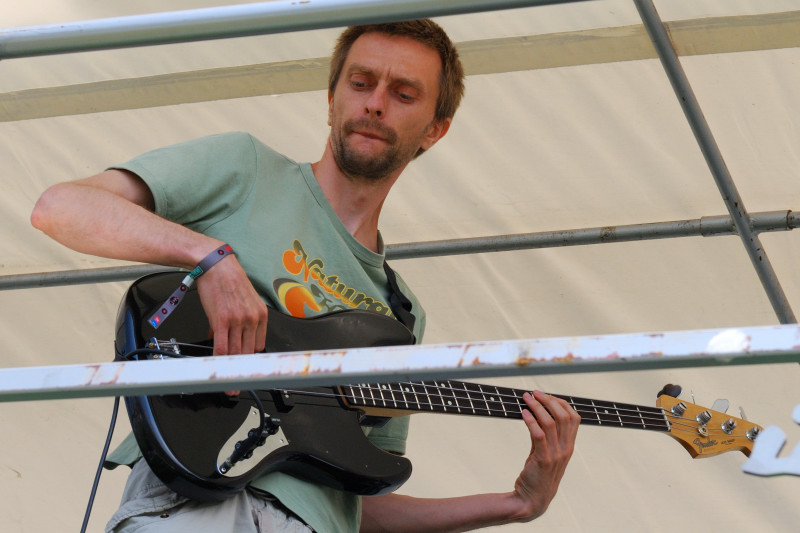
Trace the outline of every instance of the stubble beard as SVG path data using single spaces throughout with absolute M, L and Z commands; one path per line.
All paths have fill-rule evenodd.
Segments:
M 412 160 L 417 152 L 422 139 L 422 135 L 417 139 L 413 139 L 405 143 L 399 142 L 397 133 L 379 122 L 366 118 L 345 121 L 341 128 L 331 130 L 331 146 L 334 159 L 342 172 L 351 180 L 374 183 L 382 181 Z M 387 145 L 378 155 L 369 155 L 357 152 L 347 145 L 346 140 L 353 131 L 365 128 L 381 136 L 385 141 Z

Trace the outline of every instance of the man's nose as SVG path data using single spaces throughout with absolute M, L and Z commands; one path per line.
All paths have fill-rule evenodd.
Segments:
M 385 114 L 387 94 L 386 88 L 379 85 L 372 91 L 371 90 L 369 97 L 365 103 L 365 112 L 369 115 L 373 115 L 378 118 L 380 118 Z

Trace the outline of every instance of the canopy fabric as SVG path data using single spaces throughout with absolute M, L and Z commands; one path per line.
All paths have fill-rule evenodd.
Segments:
M 381 228 L 388 244 L 684 220 L 728 213 L 632 1 L 597 0 L 589 2 L 439 18 L 461 49 L 469 72 L 466 97 L 446 138 L 407 169 L 384 207 Z M 237 130 L 249 132 L 295 160 L 316 161 L 326 140 L 325 60 L 339 29 L 0 61 L 0 181 L 0 229 L 6 242 L 0 260 L 0 276 L 115 266 L 124 263 L 72 253 L 30 227 L 29 216 L 37 197 L 52 183 L 87 176 L 153 148 L 209 134 Z M 778 324 L 776 315 L 738 236 L 693 237 L 401 260 L 392 263 L 419 296 L 428 313 L 427 343 L 716 328 Z M 749 213 L 800 210 L 800 104 L 795 89 L 800 83 L 800 12 L 794 0 L 658 1 L 655 6 L 672 31 L 682 64 Z M 575 454 L 556 499 L 537 524 L 504 526 L 497 531 L 552 531 L 795 530 L 800 517 L 796 499 L 800 478 L 757 478 L 740 471 L 746 457 L 734 452 L 703 461 L 692 460 L 675 440 L 651 433 L 582 426 Z M 89 399 L 1 404 L 0 512 L 4 531 L 76 530 L 80 525 L 111 412 L 110 399 Z M 787 433 L 789 451 L 800 439 L 800 431 L 792 421 L 800 367 L 794 364 L 556 375 L 493 379 L 491 383 L 649 406 L 665 383 L 681 383 L 686 400 L 709 406 L 724 396 L 761 426 L 777 425 Z M 111 361 L 116 310 L 128 282 L 106 283 L 0 292 L 0 330 L 4 368 Z M 530 445 L 521 423 L 415 414 L 409 448 L 415 474 L 400 492 L 426 497 L 510 490 Z M 5 1 L 2 25 L 7 28 L 145 13 L 168 9 L 162 3 L 135 0 L 122 4 L 83 0 Z M 800 313 L 800 240 L 794 231 L 761 233 L 760 239 L 791 306 Z M 127 473 L 120 468 L 103 474 L 89 531 L 99 531 L 118 503 Z M 220 0 L 169 1 L 170 10 L 220 5 Z M 119 443 L 129 428 L 123 413 L 113 440 Z

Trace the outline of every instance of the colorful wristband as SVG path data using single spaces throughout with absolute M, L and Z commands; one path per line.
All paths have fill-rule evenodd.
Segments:
M 180 285 L 162 305 L 159 309 L 148 321 L 156 330 L 181 302 L 186 292 L 193 284 L 196 279 L 209 270 L 227 255 L 235 254 L 231 246 L 226 243 L 204 258 L 182 281 Z

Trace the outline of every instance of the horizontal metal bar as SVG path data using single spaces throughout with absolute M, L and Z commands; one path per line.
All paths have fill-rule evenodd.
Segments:
M 576 0 L 312 0 L 301 1 L 287 0 L 130 16 L 57 24 L 0 29 L 0 59 L 18 58 L 44 55 L 239 37 L 371 23 L 472 13 L 580 1 Z
M 583 245 L 692 236 L 716 236 L 737 234 L 730 216 L 710 216 L 698 219 L 571 230 L 412 243 L 391 244 L 386 246 L 387 259 L 403 259 L 552 247 Z M 150 273 L 173 269 L 165 266 L 142 265 L 134 266 L 61 271 L 57 272 L 0 276 L 0 290 L 9 290 L 132 280 Z M 789 210 L 757 213 L 751 217 L 753 228 L 758 232 L 789 230 L 800 227 L 800 215 Z
M 506 251 L 541 248 L 597 244 L 696 236 L 711 236 L 736 235 L 737 231 L 729 216 L 714 216 L 688 220 L 602 227 L 474 238 L 458 239 L 388 245 L 386 253 L 389 259 L 405 259 L 449 255 Z M 752 216 L 752 225 L 758 231 L 773 231 L 790 230 L 799 226 L 800 220 L 789 211 L 775 211 L 756 214 Z M 0 289 L 2 281 L 0 277 Z
M 129 362 L 0 369 L 0 401 L 15 401 L 91 397 L 203 392 L 330 385 L 365 382 L 394 382 L 412 379 L 450 378 L 473 379 L 491 376 L 529 375 L 730 365 L 800 362 L 800 325 L 744 328 L 522 340 L 323 351 L 208 357 Z
M 99 283 L 119 281 L 130 281 L 151 273 L 180 269 L 157 265 L 138 265 L 136 266 L 110 267 L 90 269 L 70 270 L 46 273 L 0 276 L 0 290 L 9 289 L 21 289 Z
M 106 80 L 61 86 L 32 88 L 0 93 L 0 122 L 18 121 L 63 116 L 204 102 L 326 89 L 329 57 L 222 67 L 131 78 Z M 467 76 L 658 58 L 643 25 L 639 25 L 589 29 L 547 34 L 524 35 L 460 42 L 456 44 Z M 800 11 L 729 16 L 665 22 L 680 56 L 689 56 L 796 47 L 800 47 Z

